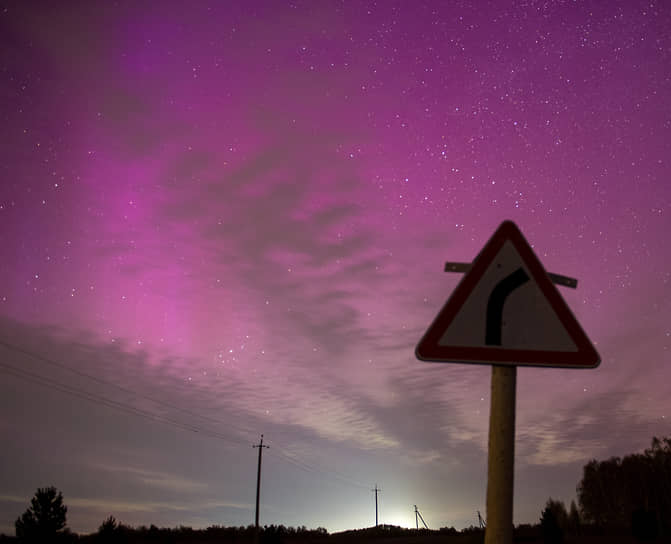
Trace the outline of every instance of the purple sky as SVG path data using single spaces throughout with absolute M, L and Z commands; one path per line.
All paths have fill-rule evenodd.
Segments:
M 460 278 L 442 272 L 444 261 L 471 261 L 503 219 L 515 220 L 549 271 L 579 278 L 578 290 L 560 290 L 603 358 L 598 370 L 519 369 L 517 395 L 515 522 L 536 522 L 548 497 L 571 501 L 586 461 L 642 450 L 654 436 L 670 435 L 671 260 L 667 242 L 671 226 L 671 7 L 659 2 L 292 2 L 118 2 L 42 4 L 7 2 L 0 8 L 0 135 L 0 532 L 9 533 L 37 487 L 56 485 L 64 494 L 73 531 L 93 531 L 110 514 L 129 525 L 246 525 L 253 522 L 257 451 L 250 447 L 265 433 L 261 522 L 342 530 L 374 524 L 373 485 L 381 485 L 380 522 L 414 527 L 413 503 L 432 528 L 477 524 L 476 509 L 484 513 L 490 369 L 483 366 L 421 363 L 414 358 L 414 347 Z

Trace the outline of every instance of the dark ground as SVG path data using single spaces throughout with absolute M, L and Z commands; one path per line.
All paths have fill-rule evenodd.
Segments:
M 458 532 L 452 528 L 432 531 L 424 530 L 417 531 L 387 526 L 329 534 L 308 530 L 302 533 L 284 533 L 275 527 L 267 528 L 265 534 L 261 534 L 259 544 L 482 544 L 484 540 L 484 531 L 474 528 Z M 147 544 L 151 543 L 174 544 L 255 544 L 251 528 L 240 531 L 235 529 L 213 528 L 208 530 L 174 529 L 161 529 L 153 527 L 129 530 L 104 537 L 98 534 L 84 535 L 71 535 L 57 542 L 78 543 L 92 543 Z M 551 544 L 639 544 L 643 541 L 635 539 L 626 530 L 609 532 L 584 529 L 593 534 L 566 535 L 561 543 L 556 541 Z M 541 531 L 540 526 L 526 526 L 515 529 L 514 544 L 545 544 Z M 670 544 L 669 536 L 643 542 L 651 544 Z M 0 544 L 20 542 L 13 537 L 0 535 Z

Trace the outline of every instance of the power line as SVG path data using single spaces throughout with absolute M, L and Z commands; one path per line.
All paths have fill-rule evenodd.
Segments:
M 246 445 L 243 441 L 193 424 L 180 421 L 129 405 L 125 403 L 100 395 L 85 390 L 5 363 L 0 363 L 0 368 L 6 372 L 20 378 L 96 404 L 165 424 L 205 436 L 240 445 Z M 128 394 L 183 413 L 192 416 L 219 424 L 230 426 L 228 422 L 197 413 L 192 411 L 130 389 L 115 383 L 76 369 L 52 359 L 1 340 L 0 345 L 8 349 L 30 357 L 39 361 L 64 370 L 102 385 L 108 386 Z M 369 487 L 333 469 L 328 469 L 311 464 L 299 459 L 285 448 L 277 444 L 273 453 L 285 461 L 306 472 L 315 474 L 319 473 L 348 485 L 364 489 Z
M 87 401 L 151 420 L 163 423 L 181 429 L 229 442 L 240 444 L 245 444 L 220 433 L 199 427 L 163 416 L 107 398 L 61 382 L 34 373 L 5 363 L 0 363 L 0 368 L 6 372 L 30 382 L 52 388 L 58 391 Z
M 306 472 L 313 473 L 322 473 L 323 475 L 332 477 L 333 479 L 349 485 L 363 489 L 368 489 L 367 485 L 352 479 L 332 469 L 328 469 L 311 464 L 293 457 L 280 446 L 276 446 L 278 447 L 269 454 L 280 457 L 289 463 Z
M 19 346 L 0 340 L 0 344 L 6 348 L 11 350 L 28 356 L 39 361 L 67 371 L 100 384 L 112 387 L 122 392 L 136 396 L 157 404 L 210 422 L 224 425 L 235 428 L 238 432 L 251 434 L 251 431 L 237 427 L 227 422 L 201 414 L 192 411 L 162 400 L 130 389 L 108 380 L 106 380 L 74 368 L 37 353 L 27 350 Z M 237 441 L 238 444 L 245 444 L 241 441 Z
M 272 443 L 275 449 L 270 453 L 275 453 L 281 456 L 287 461 L 306 471 L 315 471 L 323 473 L 350 485 L 364 489 L 368 489 L 369 484 L 365 484 L 353 479 L 342 473 L 332 468 L 326 468 L 316 465 L 308 463 L 302 460 L 296 459 L 296 456 L 290 452 L 288 448 L 283 446 L 274 441 Z
M 163 423 L 184 430 L 199 434 L 204 436 L 238 444 L 245 445 L 244 443 L 217 432 L 202 428 L 192 424 L 186 423 L 163 416 L 107 398 L 61 382 L 34 373 L 8 364 L 0 362 L 0 369 L 14 376 L 36 384 L 51 388 L 65 394 L 103 406 L 144 418 L 148 420 Z M 350 479 L 334 471 L 330 471 L 304 462 L 291 456 L 280 449 L 273 452 L 280 458 L 307 472 L 314 474 L 321 472 L 328 476 L 329 474 L 345 483 L 366 489 L 365 485 Z
M 269 452 L 270 455 L 274 457 L 278 457 L 287 462 L 293 465 L 297 468 L 309 473 L 313 474 L 319 471 L 316 468 L 298 459 L 292 457 L 284 453 L 280 450 L 274 450 L 273 452 Z

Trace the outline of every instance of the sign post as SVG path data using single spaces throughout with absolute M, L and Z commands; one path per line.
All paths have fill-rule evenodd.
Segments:
M 488 477 L 486 501 L 486 514 L 487 526 L 485 532 L 485 544 L 512 543 L 513 517 L 514 459 L 516 391 L 516 366 L 492 365 L 491 382 L 490 415 L 488 447 Z
M 515 224 L 507 220 L 501 224 L 471 265 L 462 263 L 447 263 L 446 271 L 467 272 L 416 347 L 416 357 L 422 361 L 492 364 L 490 415 L 488 449 L 487 521 L 485 544 L 512 544 L 516 381 L 517 366 L 536 366 L 578 368 L 595 368 L 600 362 L 599 355 L 553 284 L 575 287 L 578 281 L 555 274 L 548 274 Z

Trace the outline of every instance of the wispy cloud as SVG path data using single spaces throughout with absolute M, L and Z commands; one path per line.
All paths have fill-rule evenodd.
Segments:
M 201 492 L 208 489 L 208 484 L 204 482 L 195 481 L 173 474 L 141 468 L 136 468 L 128 466 L 118 466 L 99 463 L 90 463 L 91 468 L 105 471 L 121 475 L 128 475 L 137 479 L 140 483 L 154 487 L 178 493 L 188 493 Z

